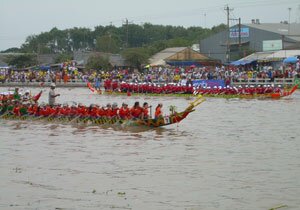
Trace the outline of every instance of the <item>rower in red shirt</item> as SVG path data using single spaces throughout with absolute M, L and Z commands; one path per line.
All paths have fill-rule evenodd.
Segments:
M 143 111 L 142 107 L 140 107 L 139 102 L 135 102 L 134 106 L 131 108 L 130 113 L 131 111 L 131 116 L 134 118 L 140 118 Z
M 121 108 L 119 110 L 119 115 L 121 119 L 130 119 L 131 115 L 130 113 L 130 109 L 128 108 L 128 104 L 124 103 L 123 103 Z
M 115 117 L 119 118 L 119 109 L 117 103 L 113 103 L 112 106 L 112 112 L 111 117 Z
M 141 119 L 149 119 L 149 109 L 148 111 L 149 107 L 149 106 L 147 102 L 144 102 L 143 107 L 142 116 L 141 114 Z
M 20 109 L 20 103 L 17 101 L 16 100 L 13 110 L 13 112 L 15 116 L 21 116 Z
M 110 103 L 108 103 L 106 107 L 105 112 L 104 114 L 106 114 L 103 116 L 111 118 L 113 114 L 112 111 L 112 107 Z

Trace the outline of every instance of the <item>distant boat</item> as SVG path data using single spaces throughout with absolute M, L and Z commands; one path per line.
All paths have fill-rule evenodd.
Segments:
M 87 83 L 87 87 L 94 93 L 98 94 L 117 95 L 128 95 L 126 96 L 135 95 L 160 96 L 186 97 L 196 96 L 200 94 L 206 97 L 231 98 L 245 98 L 250 99 L 261 98 L 259 99 L 267 98 L 271 98 L 276 99 L 292 95 L 296 90 L 298 85 L 294 85 L 293 87 L 288 89 L 268 86 L 264 87 L 225 87 L 203 88 L 194 88 L 190 86 L 181 86 L 177 87 L 172 85 L 168 90 L 168 86 L 156 87 L 147 89 L 143 84 L 130 84 L 137 87 L 123 89 L 113 89 L 115 90 L 108 89 L 104 91 L 97 90 L 90 84 L 92 83 Z

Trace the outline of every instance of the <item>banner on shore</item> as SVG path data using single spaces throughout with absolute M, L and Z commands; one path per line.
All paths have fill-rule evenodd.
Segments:
M 231 28 L 230 31 L 230 38 L 237 38 L 239 37 L 239 32 L 241 34 L 240 35 L 242 38 L 248 38 L 249 36 L 249 28 L 243 27 L 240 32 L 239 31 L 239 28 Z
M 224 87 L 225 85 L 225 84 L 224 80 L 194 80 L 193 82 L 193 86 L 197 87 L 198 86 L 204 87 L 208 87 L 212 88 L 216 86 L 217 87 L 222 86 L 220 87 Z

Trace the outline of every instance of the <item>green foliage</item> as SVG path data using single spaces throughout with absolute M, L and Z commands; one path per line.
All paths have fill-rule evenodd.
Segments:
M 69 61 L 73 59 L 72 55 L 67 53 L 62 53 L 58 54 L 55 58 L 55 62 L 54 60 L 55 63 L 60 63 Z
M 222 24 L 218 26 L 215 26 L 210 29 L 199 27 L 193 27 L 185 28 L 181 26 L 172 26 L 154 25 L 150 23 L 146 23 L 142 25 L 133 24 L 123 25 L 120 28 L 112 25 L 104 26 L 97 26 L 92 30 L 88 28 L 75 28 L 60 30 L 55 27 L 48 32 L 44 32 L 38 35 L 32 35 L 28 36 L 25 42 L 20 48 L 21 52 L 42 54 L 49 53 L 70 53 L 76 50 L 99 50 L 103 52 L 118 53 L 121 49 L 146 47 L 150 53 L 157 52 L 167 47 L 189 46 L 192 44 L 197 43 L 202 39 L 226 29 L 226 25 Z
M 94 55 L 90 57 L 89 58 L 87 63 L 86 66 L 87 69 L 104 70 L 108 71 L 109 70 L 112 68 L 111 64 L 110 64 L 108 56 L 97 54 Z
M 38 64 L 37 63 L 37 59 L 35 54 L 21 54 L 19 55 L 9 55 L 5 57 L 5 62 L 9 64 L 7 65 L 15 66 L 17 68 L 24 68 Z
M 21 52 L 20 48 L 14 47 L 13 48 L 9 48 L 3 51 L 0 52 L 2 53 L 20 53 Z
M 120 47 L 119 41 L 117 37 L 110 34 L 109 35 L 105 35 L 101 36 L 96 39 L 96 50 L 101 51 L 99 52 L 112 53 L 118 53 L 120 50 L 121 45 Z
M 122 55 L 123 55 L 126 61 L 129 65 L 138 69 L 139 70 L 141 70 L 141 65 L 144 64 L 148 63 L 148 60 L 149 56 L 148 51 L 144 48 L 131 48 L 123 51 Z

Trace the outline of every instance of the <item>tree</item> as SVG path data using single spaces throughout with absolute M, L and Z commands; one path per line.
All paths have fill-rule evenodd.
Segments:
M 55 58 L 55 62 L 54 60 L 55 63 L 60 63 L 72 60 L 73 58 L 71 54 L 67 53 L 62 53 L 58 54 Z
M 9 48 L 3 51 L 0 52 L 2 53 L 20 53 L 21 51 L 19 48 L 15 47 L 11 48 Z
M 96 50 L 101 51 L 99 52 L 112 53 L 118 53 L 120 50 L 120 46 L 116 36 L 109 34 L 110 35 L 106 35 L 98 37 L 96 41 Z
M 5 57 L 5 62 L 9 64 L 7 65 L 14 66 L 17 68 L 24 68 L 35 65 L 37 63 L 37 59 L 35 54 L 22 54 L 18 55 L 9 55 Z
M 89 57 L 87 62 L 86 67 L 89 71 L 89 69 L 102 70 L 110 70 L 112 67 L 109 61 L 109 57 L 106 55 L 96 54 Z
M 88 28 L 81 28 L 75 27 L 70 29 L 60 30 L 55 27 L 48 32 L 44 32 L 37 35 L 32 35 L 28 36 L 25 42 L 21 47 L 21 52 L 28 53 L 46 54 L 47 53 L 70 53 L 77 50 L 82 50 L 84 51 L 96 49 L 103 52 L 118 53 L 121 46 L 128 48 L 140 48 L 142 47 L 150 49 L 150 53 L 155 53 L 167 47 L 189 46 L 195 43 L 197 43 L 202 39 L 226 29 L 226 25 L 222 24 L 212 27 L 211 29 L 199 27 L 193 27 L 185 28 L 181 26 L 173 26 L 169 25 L 165 26 L 161 25 L 155 25 L 147 23 L 140 25 L 129 23 L 118 27 L 112 25 L 104 26 L 97 26 L 92 30 Z
M 131 66 L 136 68 L 140 71 L 141 69 L 141 65 L 144 64 L 148 63 L 149 54 L 145 48 L 130 48 L 126 50 L 122 53 L 127 63 Z

